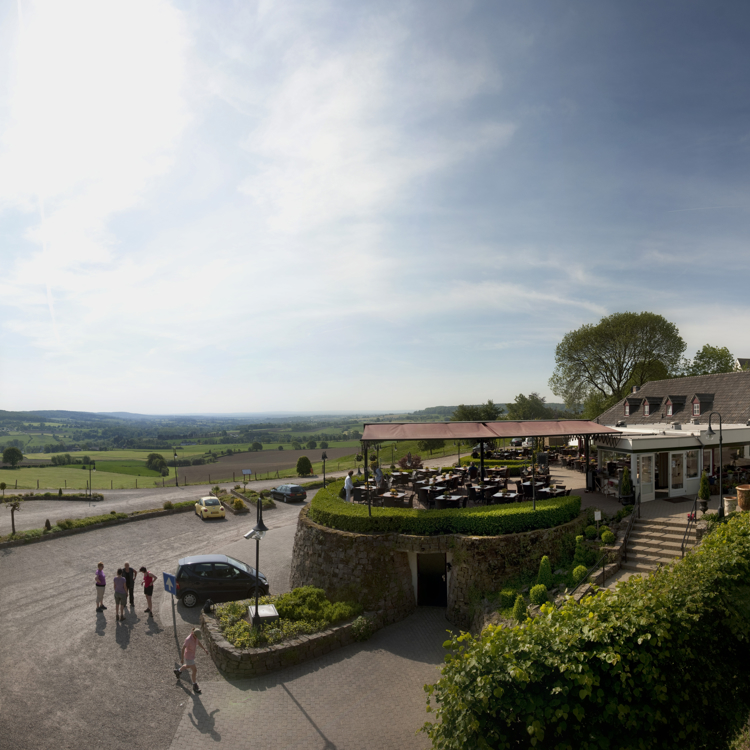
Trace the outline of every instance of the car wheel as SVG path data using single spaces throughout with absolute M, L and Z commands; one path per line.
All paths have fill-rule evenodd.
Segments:
M 248 597 L 245 598 L 254 600 L 256 593 L 256 588 L 254 587 L 248 591 L 247 596 Z M 258 593 L 259 598 L 260 597 L 264 596 L 263 590 L 260 588 L 257 589 Z
M 191 608 L 197 605 L 198 599 L 196 594 L 192 592 L 186 592 L 181 598 L 183 605 L 187 608 Z

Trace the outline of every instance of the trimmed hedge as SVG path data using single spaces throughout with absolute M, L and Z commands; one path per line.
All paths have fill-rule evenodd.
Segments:
M 476 536 L 494 536 L 559 526 L 577 518 L 580 512 L 581 498 L 575 496 L 538 500 L 534 512 L 532 502 L 518 503 L 506 505 L 462 509 L 426 510 L 372 507 L 372 517 L 368 517 L 368 507 L 364 505 L 346 503 L 338 494 L 343 485 L 342 479 L 317 492 L 309 507 L 309 517 L 312 521 L 328 527 L 345 531 L 364 533 L 401 533 L 421 536 L 458 533 Z
M 538 748 L 664 750 L 725 747 L 747 721 L 750 699 L 750 514 L 742 513 L 709 535 L 691 554 L 646 578 L 634 576 L 613 591 L 603 591 L 578 603 L 569 598 L 560 610 L 545 604 L 539 617 L 512 628 L 487 627 L 478 639 L 465 633 L 448 641 L 449 653 L 439 683 L 425 688 L 436 707 L 435 722 L 423 727 L 437 749 L 533 747 Z
M 22 500 L 22 501 L 47 499 L 56 500 L 77 500 L 97 502 L 104 499 L 103 494 L 94 492 L 90 497 L 87 493 L 79 493 L 59 494 L 59 492 L 48 492 L 40 493 L 29 492 L 25 494 L 6 495 L 3 501 L 8 502 L 16 500 Z M 4 498 L 0 495 L 0 504 Z
M 485 459 L 484 463 L 485 468 L 496 467 L 508 467 L 508 473 L 510 477 L 519 477 L 523 468 L 531 466 L 531 460 L 522 461 L 512 460 L 505 461 L 497 459 Z M 480 464 L 479 459 L 474 459 L 470 458 L 461 458 L 461 466 L 469 466 L 473 461 L 477 468 L 480 469 Z

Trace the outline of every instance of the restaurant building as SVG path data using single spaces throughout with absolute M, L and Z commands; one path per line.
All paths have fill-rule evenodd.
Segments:
M 704 469 L 711 475 L 717 473 L 719 465 L 747 465 L 750 461 L 750 371 L 737 372 L 669 379 L 649 382 L 631 392 L 597 419 L 597 423 L 618 428 L 621 434 L 615 445 L 610 441 L 596 441 L 599 468 L 605 470 L 613 465 L 628 465 L 642 501 L 698 494 L 700 475 Z

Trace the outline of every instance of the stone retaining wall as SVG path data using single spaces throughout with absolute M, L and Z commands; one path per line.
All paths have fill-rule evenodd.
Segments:
M 582 512 L 577 519 L 555 528 L 491 537 L 474 537 L 457 534 L 426 537 L 397 534 L 361 534 L 327 528 L 311 521 L 306 507 L 300 514 L 295 539 L 290 582 L 291 587 L 311 585 L 324 589 L 330 597 L 356 600 L 369 610 L 382 610 L 387 622 L 396 622 L 411 613 L 416 607 L 417 554 L 436 552 L 444 553 L 451 569 L 447 574 L 447 617 L 455 625 L 468 629 L 471 623 L 472 601 L 485 592 L 499 590 L 503 581 L 523 571 L 536 570 L 543 555 L 548 555 L 553 562 L 564 557 L 564 550 L 587 525 L 588 512 Z
M 206 644 L 214 662 L 226 677 L 234 679 L 256 677 L 315 658 L 341 647 L 356 642 L 352 630 L 353 621 L 309 635 L 303 635 L 284 643 L 261 648 L 239 650 L 232 646 L 221 633 L 215 616 L 202 613 L 200 624 Z M 384 620 L 382 613 L 366 612 L 365 616 L 370 620 L 374 631 L 383 627 Z

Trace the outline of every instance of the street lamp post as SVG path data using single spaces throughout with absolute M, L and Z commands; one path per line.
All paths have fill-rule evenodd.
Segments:
M 177 465 L 177 456 L 176 449 L 173 449 L 174 458 L 175 470 L 175 484 L 177 488 L 179 486 L 178 482 Z
M 719 419 L 719 501 L 718 518 L 720 519 L 724 517 L 723 494 L 723 489 L 722 484 L 723 480 L 722 471 L 722 460 L 723 444 L 722 421 L 721 414 L 717 412 L 711 412 L 709 415 L 708 428 L 706 434 L 708 438 L 712 438 L 716 434 L 711 425 L 711 420 L 713 415 L 717 415 Z
M 394 442 L 391 447 L 392 447 L 392 456 L 391 467 L 392 469 L 395 468 L 394 456 L 395 448 L 396 444 Z
M 253 616 L 253 628 L 259 629 L 261 621 L 259 613 L 259 577 L 260 573 L 259 568 L 259 545 L 260 541 L 265 535 L 268 529 L 263 522 L 262 515 L 262 499 L 259 495 L 257 505 L 257 519 L 256 526 L 249 532 L 245 536 L 246 539 L 255 539 L 256 543 L 256 567 L 255 608 Z
M 90 474 L 89 483 L 89 496 L 91 499 L 92 495 L 92 471 L 95 471 L 95 461 L 90 461 L 89 466 L 89 476 Z
M 327 459 L 327 455 L 325 451 L 324 451 L 322 455 L 323 469 L 323 487 L 325 488 L 326 484 L 325 463 Z

